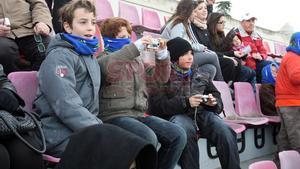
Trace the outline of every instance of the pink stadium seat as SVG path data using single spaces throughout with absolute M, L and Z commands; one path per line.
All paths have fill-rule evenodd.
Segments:
M 128 20 L 133 26 L 137 25 L 141 25 L 140 22 L 141 24 L 137 8 L 135 6 L 125 3 L 121 1 L 119 1 L 119 17 L 121 17 Z
M 155 11 L 150 10 L 143 8 L 142 9 L 142 22 L 143 26 L 149 29 L 151 29 L 147 31 L 159 34 L 160 33 L 161 25 L 159 16 L 157 12 Z
M 299 169 L 300 167 L 300 156 L 299 152 L 292 150 L 288 150 L 290 151 L 285 151 L 279 152 L 279 156 L 281 169 Z
M 283 56 L 286 52 L 286 45 L 282 43 L 276 42 L 278 43 L 274 42 L 275 54 L 277 54 Z
M 259 112 L 256 101 L 252 86 L 251 85 L 250 83 L 246 82 L 235 82 L 234 84 L 235 102 L 235 109 L 238 115 L 245 117 L 253 117 L 265 119 L 267 118 L 261 116 L 264 116 Z
M 33 102 L 36 97 L 37 90 L 38 86 L 37 73 L 36 71 L 27 71 L 29 72 L 23 71 L 25 72 L 13 72 L 8 75 L 8 78 L 16 88 L 17 92 L 20 96 L 25 102 L 25 109 L 29 111 L 32 111 L 32 106 Z M 43 154 L 43 159 L 48 162 L 54 163 L 58 163 L 60 159 L 58 158 L 53 157 L 49 155 Z
M 98 54 L 104 51 L 104 44 L 100 29 L 98 25 L 96 25 L 96 31 L 95 35 L 99 40 L 99 47 L 98 51 L 93 55 L 96 57 L 97 57 L 100 55 Z
M 108 18 L 112 17 L 114 16 L 111 4 L 110 3 L 108 0 L 96 0 L 96 13 L 97 17 L 96 17 L 98 22 L 100 22 L 105 19 Z
M 224 117 L 225 122 L 237 123 L 246 125 L 248 129 L 249 128 L 254 128 L 254 134 L 255 146 L 258 148 L 262 148 L 264 145 L 265 140 L 264 129 L 264 125 L 268 123 L 268 119 L 267 118 L 259 117 L 246 117 L 238 115 L 235 110 L 233 106 L 233 104 L 230 92 L 229 87 L 226 82 L 220 81 L 214 81 L 214 84 L 221 94 L 222 102 L 223 100 L 224 110 Z M 261 130 L 261 134 L 259 134 L 258 130 Z M 261 143 L 258 142 L 259 139 L 261 139 Z
M 263 45 L 267 52 L 267 54 L 270 54 L 271 52 L 269 43 L 267 41 L 263 41 Z
M 37 78 L 37 72 L 35 71 L 31 71 L 29 72 L 13 72 L 8 75 L 8 78 L 12 83 L 15 87 L 19 96 L 25 101 L 25 108 L 27 111 L 31 111 L 32 109 L 32 104 L 36 96 L 37 89 L 38 85 Z
M 267 161 L 267 160 L 265 161 L 261 161 L 255 162 L 251 164 L 250 164 L 248 169 L 277 169 L 277 168 L 276 164 L 272 161 Z
M 236 123 L 244 124 L 249 125 L 262 125 L 267 123 L 268 121 L 268 119 L 259 117 L 260 118 L 254 117 L 243 117 L 238 115 L 235 110 L 233 106 L 232 98 L 230 92 L 228 85 L 225 82 L 221 81 L 214 81 L 214 84 L 216 87 L 220 92 L 224 107 L 224 120 L 229 122 Z

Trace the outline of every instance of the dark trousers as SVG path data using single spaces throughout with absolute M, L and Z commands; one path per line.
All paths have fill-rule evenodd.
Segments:
M 16 65 L 16 61 L 18 60 L 19 56 L 19 52 L 17 44 L 14 41 L 14 40 L 3 37 L 0 36 L 0 63 L 3 66 L 5 74 L 9 74 L 11 72 L 18 71 L 19 69 Z
M 212 112 L 204 111 L 200 111 L 197 116 L 197 122 L 199 129 L 200 136 L 207 139 L 210 143 L 216 146 L 216 150 L 222 167 L 222 169 L 240 169 L 240 161 L 239 157 L 236 137 L 236 133 L 227 125 L 224 122 L 219 116 Z M 199 169 L 199 151 L 197 141 L 197 133 L 192 118 L 186 115 L 175 115 L 169 120 L 172 122 L 181 126 L 186 131 L 187 135 L 187 143 L 185 148 L 181 156 L 179 163 L 183 169 Z
M 147 117 L 134 118 L 130 117 L 119 117 L 109 120 L 108 123 L 116 125 L 141 137 L 152 143 L 156 148 L 157 144 L 157 140 L 162 144 L 158 152 L 158 169 L 174 169 L 186 144 L 186 134 L 184 130 L 179 126 L 163 119 L 153 116 L 149 116 Z
M 289 107 L 279 107 L 278 106 L 277 111 L 281 119 L 281 127 L 279 133 L 277 137 L 278 143 L 278 151 L 291 150 L 295 150 L 300 152 L 300 122 L 299 124 L 300 118 L 300 106 L 291 106 Z
M 261 83 L 262 75 L 261 71 L 262 71 L 263 68 L 267 65 L 273 63 L 270 61 L 263 60 L 259 61 L 256 61 L 256 79 L 257 83 Z
M 25 68 L 22 70 L 39 70 L 39 68 L 42 62 L 45 58 L 45 51 L 39 51 L 38 45 L 42 45 L 44 46 L 44 49 L 46 49 L 48 45 L 50 40 L 50 36 L 42 36 L 42 40 L 41 44 L 40 43 L 35 41 L 33 34 L 32 36 L 28 36 L 20 38 L 15 39 L 15 40 L 4 37 L 0 37 L 0 62 L 3 66 L 5 74 L 9 74 L 11 72 L 20 70 L 20 68 L 15 64 L 19 61 L 20 54 L 24 55 L 26 60 L 28 60 L 31 64 L 29 68 Z
M 42 155 L 35 152 L 29 148 L 22 142 L 17 138 L 13 138 L 3 141 L 3 139 L 0 143 L 0 168 L 3 169 L 19 169 L 23 168 L 30 169 L 43 169 L 43 164 Z
M 234 82 L 236 81 L 236 77 L 239 73 L 240 72 L 239 67 L 240 66 L 235 66 L 233 61 L 231 59 L 225 58 L 221 58 L 220 56 L 219 61 L 223 77 L 225 82 L 227 83 L 231 81 Z
M 252 86 L 254 91 L 256 92 L 256 86 L 255 88 L 256 80 L 256 72 L 252 69 L 246 66 L 241 66 L 241 70 L 238 80 L 240 82 L 249 82 Z

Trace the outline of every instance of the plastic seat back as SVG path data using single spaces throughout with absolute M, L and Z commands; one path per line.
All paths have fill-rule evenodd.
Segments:
M 135 6 L 125 3 L 121 1 L 119 1 L 119 17 L 121 17 L 129 21 L 131 24 L 136 25 L 140 25 L 140 19 L 137 8 Z
M 283 151 L 279 153 L 279 157 L 280 161 L 281 169 L 295 169 L 300 168 L 300 156 L 299 152 L 292 150 L 288 150 L 290 151 Z
M 93 56 L 98 57 L 99 53 L 103 52 L 104 50 L 104 43 L 101 33 L 100 29 L 98 25 L 96 25 L 96 31 L 95 35 L 99 40 L 99 48 L 95 54 L 95 55 Z
M 256 104 L 255 96 L 251 84 L 247 82 L 235 82 L 234 84 L 235 102 L 235 107 L 236 113 L 240 115 L 240 116 L 249 117 L 256 117 L 261 116 L 261 115 Z
M 31 111 L 32 109 L 32 104 L 36 96 L 38 85 L 37 76 L 37 72 L 35 71 L 25 71 L 23 72 L 13 72 L 8 75 L 8 78 L 12 83 L 15 87 L 19 96 L 24 100 L 25 104 L 25 108 L 27 111 Z
M 233 105 L 232 97 L 231 96 L 229 87 L 226 82 L 222 81 L 213 81 L 213 83 L 218 90 L 221 94 L 221 98 L 223 103 L 224 108 L 224 112 L 226 116 L 235 116 L 237 115 L 233 106 Z
M 143 8 L 142 9 L 142 22 L 143 26 L 160 31 L 161 27 L 160 19 L 158 13 L 155 11 L 150 10 Z
M 255 162 L 251 164 L 250 164 L 248 169 L 277 169 L 277 168 L 276 164 L 272 161 L 265 160 L 267 161 L 261 161 Z
M 97 21 L 100 21 L 114 16 L 111 4 L 110 3 L 108 0 L 96 0 L 96 15 Z
M 261 84 L 255 84 L 256 90 L 256 94 L 255 95 L 257 106 L 259 113 L 259 114 L 263 115 L 261 108 L 260 99 L 259 93 L 261 86 Z

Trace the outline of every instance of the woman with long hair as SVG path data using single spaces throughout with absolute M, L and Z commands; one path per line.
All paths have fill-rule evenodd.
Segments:
M 222 81 L 223 78 L 217 55 L 213 52 L 207 49 L 207 46 L 200 43 L 196 38 L 191 28 L 191 24 L 193 21 L 195 15 L 194 11 L 202 1 L 181 0 L 178 5 L 175 13 L 171 16 L 169 20 L 166 24 L 162 29 L 161 37 L 168 39 L 172 39 L 178 37 L 180 37 L 186 40 L 191 44 L 194 54 L 194 61 L 195 59 L 194 65 L 201 67 L 203 71 L 207 71 L 208 66 L 211 73 L 211 69 L 216 69 L 216 74 L 214 80 Z
M 255 88 L 256 78 L 256 74 L 254 70 L 253 70 L 248 67 L 241 65 L 241 64 L 238 58 L 242 57 L 243 54 L 237 51 L 230 50 L 226 49 L 225 36 L 224 30 L 225 24 L 225 18 L 224 14 L 218 13 L 211 13 L 208 18 L 207 22 L 210 40 L 210 45 L 211 49 L 215 51 L 219 57 L 219 59 L 223 75 L 224 75 L 224 79 L 226 82 L 230 81 L 234 82 L 239 81 L 243 81 L 251 83 L 253 87 L 254 90 Z

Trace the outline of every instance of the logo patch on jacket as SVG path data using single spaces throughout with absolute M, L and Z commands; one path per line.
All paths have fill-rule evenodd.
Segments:
M 56 74 L 60 77 L 65 77 L 67 75 L 68 71 L 67 66 L 57 66 L 56 69 Z

